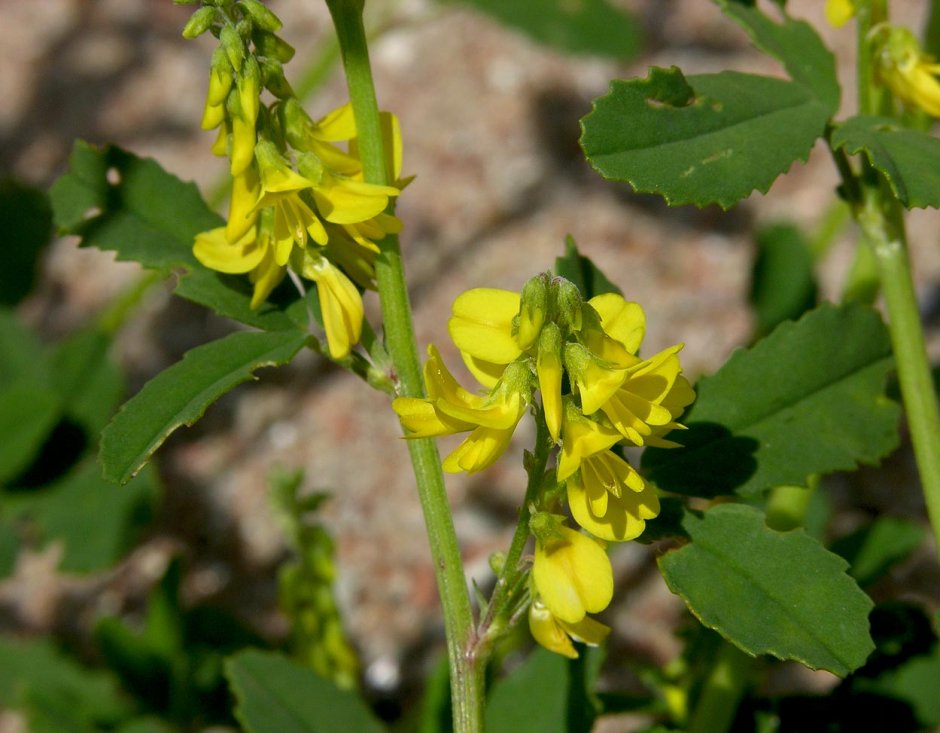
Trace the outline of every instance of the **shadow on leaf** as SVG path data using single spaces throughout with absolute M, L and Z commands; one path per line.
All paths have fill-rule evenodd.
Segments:
M 744 484 L 758 470 L 755 455 L 759 445 L 755 439 L 732 434 L 727 428 L 719 424 L 703 422 L 690 424 L 686 431 L 674 431 L 668 438 L 681 444 L 681 448 L 665 449 L 650 448 L 644 451 L 642 465 L 647 475 L 660 489 L 678 494 L 708 498 L 735 493 L 736 488 Z

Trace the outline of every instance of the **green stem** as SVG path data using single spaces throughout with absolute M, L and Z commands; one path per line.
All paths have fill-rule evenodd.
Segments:
M 475 640 L 474 620 L 457 538 L 447 497 L 439 454 L 434 440 L 414 439 L 408 444 L 427 529 L 443 612 L 449 660 L 455 733 L 480 733 L 483 723 L 483 663 L 473 655 Z M 387 168 L 379 114 L 362 17 L 363 0 L 327 0 L 339 42 L 357 129 L 359 152 L 366 182 L 387 184 L 391 173 Z M 388 350 L 399 381 L 399 393 L 406 396 L 423 396 L 423 384 L 409 300 L 397 236 L 389 236 L 382 241 L 375 267 Z
M 743 695 L 752 660 L 746 655 L 728 642 L 722 641 L 713 665 L 705 681 L 687 728 L 688 733 L 723 733 L 730 729 L 735 717 L 740 700 Z
M 527 455 L 526 468 L 528 476 L 526 491 L 512 539 L 504 561 L 503 568 L 488 605 L 486 617 L 480 625 L 479 636 L 485 654 L 494 640 L 505 630 L 506 623 L 512 613 L 512 602 L 522 570 L 521 565 L 522 555 L 529 537 L 529 521 L 532 515 L 531 507 L 541 491 L 551 445 L 547 425 L 542 415 L 538 414 L 535 420 L 537 432 L 534 453 Z
M 889 319 L 889 326 L 900 387 L 915 456 L 918 466 L 928 514 L 940 553 L 940 416 L 912 277 L 905 232 L 897 201 L 878 186 L 866 187 L 863 204 L 858 216 L 863 239 L 874 255 Z

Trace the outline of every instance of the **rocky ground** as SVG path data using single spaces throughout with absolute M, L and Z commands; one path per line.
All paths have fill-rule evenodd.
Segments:
M 551 267 L 567 233 L 648 315 L 647 353 L 684 341 L 683 364 L 691 376 L 711 373 L 750 335 L 751 318 L 747 305 L 754 226 L 784 218 L 811 227 L 824 215 L 836 179 L 822 149 L 777 182 L 767 196 L 755 195 L 733 211 L 668 209 L 657 200 L 602 181 L 585 163 L 577 148 L 578 122 L 611 78 L 644 75 L 647 65 L 678 65 L 691 73 L 735 69 L 774 74 L 779 69 L 752 50 L 743 34 L 704 0 L 631 0 L 623 4 L 643 18 L 648 46 L 641 57 L 627 62 L 561 55 L 471 11 L 421 0 L 403 0 L 383 9 L 385 30 L 372 46 L 380 103 L 400 116 L 405 144 L 405 172 L 417 178 L 401 197 L 402 239 L 421 343 L 437 343 L 451 364 L 456 356 L 446 337 L 446 314 L 456 294 L 474 285 L 518 289 L 529 276 Z M 105 603 L 120 605 L 121 594 L 141 593 L 179 548 L 193 560 L 185 590 L 191 600 L 214 597 L 230 603 L 252 624 L 273 637 L 285 630 L 273 604 L 273 571 L 284 547 L 267 495 L 266 478 L 273 465 L 304 468 L 310 488 L 328 488 L 334 495 L 322 512 L 337 542 L 340 599 L 372 687 L 395 693 L 442 644 L 435 588 L 419 508 L 397 424 L 383 397 L 310 355 L 220 401 L 199 425 L 176 436 L 159 456 L 168 489 L 160 529 L 114 578 L 90 584 L 55 577 L 53 556 L 23 557 L 15 578 L 0 590 L 10 628 L 36 631 L 60 621 L 64 603 L 90 620 Z M 73 139 L 116 142 L 211 191 L 225 169 L 208 151 L 212 136 L 199 130 L 211 41 L 185 42 L 178 34 L 190 11 L 167 0 L 0 0 L 0 169 L 42 185 L 62 171 Z M 52 338 L 83 324 L 137 277 L 137 269 L 65 239 L 56 243 L 43 265 L 42 288 L 23 306 L 23 315 Z M 683 610 L 657 574 L 650 549 L 633 543 L 614 552 L 619 591 L 607 618 L 616 628 L 616 653 L 663 663 L 680 648 L 673 632 Z M 449 488 L 469 574 L 485 583 L 488 554 L 507 545 L 524 478 L 518 461 L 506 460 L 485 473 L 451 478 Z M 190 348 L 232 328 L 157 288 L 119 338 L 116 352 L 137 386 Z M 904 453 L 886 468 L 831 482 L 832 494 L 857 507 L 889 506 L 901 514 L 923 518 L 909 459 Z M 322 2 L 272 1 L 299 53 L 287 72 L 296 75 L 329 43 L 329 17 Z M 910 225 L 919 282 L 936 342 L 936 288 L 940 275 L 936 213 L 915 212 Z M 940 603 L 929 550 L 902 569 L 898 584 Z M 306 106 L 316 117 L 344 101 L 343 80 L 335 70 Z M 837 295 L 850 254 L 848 239 L 823 264 L 824 293 Z M 828 30 L 827 37 L 840 52 L 842 79 L 851 77 L 851 30 Z M 816 0 L 790 0 L 791 13 L 819 22 L 822 4 Z M 912 1 L 897 9 L 914 24 L 924 3 Z M 859 517 L 847 511 L 846 528 Z

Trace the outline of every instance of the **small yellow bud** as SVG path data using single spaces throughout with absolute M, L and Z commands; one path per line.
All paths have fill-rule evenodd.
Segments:
M 542 327 L 538 343 L 537 364 L 537 371 L 539 386 L 542 398 L 543 411 L 548 429 L 553 439 L 557 442 L 560 436 L 563 407 L 561 391 L 563 371 L 562 358 L 562 338 L 561 331 L 555 323 L 551 322 Z
M 261 74 L 259 65 L 253 56 L 247 56 L 244 62 L 238 80 L 238 90 L 241 113 L 245 120 L 253 125 L 257 119 L 260 104 L 259 97 L 261 89 Z
M 207 95 L 207 103 L 213 105 L 219 105 L 223 104 L 234 80 L 232 68 L 224 51 L 220 48 L 216 48 L 213 52 L 210 67 L 209 87 Z

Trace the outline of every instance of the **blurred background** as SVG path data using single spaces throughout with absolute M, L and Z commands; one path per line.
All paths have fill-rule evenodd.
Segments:
M 749 301 L 757 231 L 782 221 L 811 234 L 823 224 L 833 200 L 834 170 L 822 148 L 778 180 L 767 195 L 755 194 L 731 211 L 666 207 L 661 200 L 605 181 L 587 165 L 578 147 L 579 121 L 614 78 L 645 76 L 648 65 L 679 66 L 688 74 L 730 69 L 780 75 L 773 61 L 751 49 L 745 34 L 705 0 L 623 0 L 622 48 L 600 54 L 557 47 L 472 6 L 423 0 L 373 0 L 368 12 L 379 105 L 399 115 L 404 139 L 404 173 L 416 178 L 399 199 L 403 247 L 421 346 L 436 343 L 455 370 L 460 361 L 445 332 L 450 305 L 457 293 L 476 286 L 516 289 L 562 254 L 566 234 L 647 314 L 646 355 L 683 341 L 683 365 L 691 379 L 714 372 L 735 348 L 751 342 L 755 325 Z M 317 514 L 335 541 L 338 602 L 372 694 L 394 706 L 426 672 L 443 645 L 435 583 L 405 448 L 385 397 L 310 353 L 221 399 L 194 428 L 178 431 L 155 460 L 162 484 L 129 554 L 105 571 L 80 574 L 61 571 L 68 547 L 55 540 L 18 544 L 0 588 L 0 631 L 24 638 L 51 630 L 79 646 L 102 613 L 138 619 L 173 558 L 182 558 L 179 594 L 184 607 L 212 602 L 272 644 L 288 631 L 277 606 L 277 569 L 287 553 L 283 525 L 270 499 L 269 477 L 274 467 L 305 470 L 304 490 L 331 492 Z M 213 38 L 185 41 L 179 34 L 192 9 L 166 0 L 0 0 L 0 172 L 23 184 L 46 188 L 65 168 L 74 141 L 111 142 L 150 158 L 224 205 L 225 162 L 209 154 L 214 134 L 199 130 Z M 34 291 L 17 305 L 17 315 L 49 342 L 84 327 L 140 279 L 138 268 L 64 237 L 44 251 Z M 619 592 L 604 619 L 615 627 L 614 652 L 661 665 L 676 656 L 684 605 L 664 587 L 648 546 L 630 542 L 612 551 Z M 191 348 L 237 328 L 172 295 L 161 283 L 150 288 L 116 335 L 112 355 L 126 374 L 129 394 Z M 449 489 L 469 575 L 485 586 L 490 552 L 506 548 L 525 485 L 520 455 L 530 436 L 518 433 L 513 455 L 479 475 L 449 477 Z M 268 4 L 284 22 L 283 36 L 298 50 L 285 72 L 296 88 L 311 88 L 305 107 L 316 119 L 347 99 L 325 6 L 320 0 L 274 0 Z M 877 510 L 924 522 L 913 464 L 905 447 L 884 466 L 825 482 L 836 508 L 830 532 L 844 535 Z M 940 267 L 937 213 L 917 211 L 909 222 L 917 280 L 937 359 Z M 897 568 L 889 583 L 937 607 L 940 584 L 932 548 L 926 546 Z M 826 28 L 820 0 L 790 0 L 790 13 L 814 23 L 838 55 L 841 80 L 851 87 L 853 30 Z M 837 298 L 853 252 L 849 226 L 819 266 L 820 297 Z M 919 28 L 926 2 L 895 3 L 895 20 Z M 853 110 L 853 94 L 847 90 L 842 108 Z

